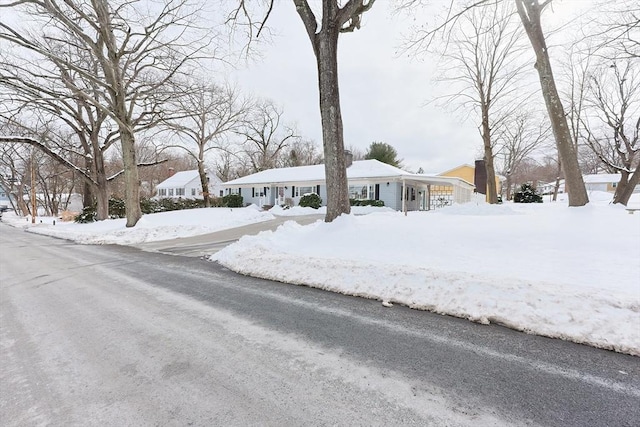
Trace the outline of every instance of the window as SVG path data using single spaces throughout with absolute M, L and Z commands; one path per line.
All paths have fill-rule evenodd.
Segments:
M 351 199 L 362 200 L 366 200 L 370 197 L 368 195 L 368 191 L 369 187 L 366 185 L 360 185 L 358 186 L 349 186 L 349 198 Z
M 312 193 L 314 192 L 313 187 L 309 186 L 304 186 L 306 187 L 296 187 L 295 190 L 295 196 L 298 197 L 303 196 L 306 194 Z
M 176 196 L 184 196 L 185 194 L 185 189 L 183 188 L 176 188 L 175 191 Z
M 191 196 L 195 196 L 196 194 L 196 188 L 192 188 L 191 191 Z
M 166 189 L 163 188 L 158 190 L 158 196 L 166 196 L 167 192 L 166 193 Z
M 224 190 L 220 190 L 219 194 L 221 198 L 222 197 L 224 196 Z
M 170 188 L 172 189 L 168 189 L 168 196 L 170 196 L 170 197 L 174 195 L 174 189 Z

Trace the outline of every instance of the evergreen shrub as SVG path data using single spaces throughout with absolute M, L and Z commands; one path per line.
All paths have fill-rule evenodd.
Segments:
M 299 204 L 299 206 L 304 207 L 310 207 L 314 209 L 316 209 L 320 208 L 322 204 L 322 200 L 318 194 L 314 193 L 309 193 L 301 197 Z
M 350 199 L 350 205 L 353 206 L 368 206 L 379 207 L 383 207 L 385 206 L 384 201 L 380 200 L 366 200 Z
M 520 189 L 515 193 L 513 199 L 514 203 L 542 203 L 543 199 L 541 195 L 538 194 L 536 190 L 531 184 L 526 183 L 521 185 Z
M 234 208 L 243 207 L 243 198 L 241 195 L 235 194 L 231 194 L 222 197 L 222 205 L 225 207 Z

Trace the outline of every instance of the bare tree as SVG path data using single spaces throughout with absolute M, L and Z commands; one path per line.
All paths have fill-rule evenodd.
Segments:
M 528 37 L 536 57 L 535 67 L 538 73 L 542 92 L 555 139 L 569 194 L 569 206 L 582 206 L 588 203 L 588 197 L 577 159 L 577 153 L 571 142 L 571 136 L 564 111 L 554 79 L 552 69 L 541 20 L 541 13 L 552 1 L 545 0 L 541 3 L 537 0 L 514 0 L 523 27 Z M 460 20 L 468 13 L 478 8 L 497 3 L 502 0 L 471 0 L 455 7 L 455 2 L 451 2 L 446 17 L 437 24 L 424 28 L 418 31 L 414 40 L 407 45 L 407 49 L 423 49 L 431 44 L 438 33 L 450 34 L 451 28 L 459 24 Z M 399 7 L 403 9 L 422 4 L 422 0 L 402 0 Z
M 108 217 L 107 179 L 104 168 L 104 155 L 118 140 L 118 133 L 109 129 L 111 125 L 108 114 L 81 97 L 74 96 L 66 89 L 63 79 L 73 79 L 76 87 L 97 96 L 98 88 L 94 82 L 83 79 L 78 73 L 54 67 L 51 69 L 36 62 L 27 61 L 23 64 L 5 61 L 0 67 L 0 87 L 5 89 L 0 97 L 8 108 L 0 114 L 5 121 L 20 129 L 19 135 L 30 137 L 24 141 L 34 146 L 46 154 L 52 159 L 72 171 L 84 181 L 84 206 L 91 206 L 95 201 L 97 219 L 102 220 Z M 88 59 L 76 55 L 77 62 Z
M 604 63 L 590 75 L 588 101 L 591 115 L 582 120 L 588 145 L 607 167 L 621 174 L 612 202 L 626 205 L 636 185 L 640 184 L 640 107 L 640 71 L 637 66 L 636 60 L 630 59 L 617 60 L 613 58 L 602 62 Z
M 28 215 L 29 209 L 24 201 L 23 195 L 27 192 L 28 179 L 30 179 L 29 164 L 29 153 L 24 145 L 17 143 L 6 142 L 0 145 L 0 183 L 9 196 L 10 203 L 15 212 L 24 216 Z
M 194 84 L 175 85 L 175 96 L 168 106 L 168 117 L 163 123 L 179 141 L 170 141 L 165 147 L 182 149 L 196 161 L 206 207 L 210 206 L 209 187 L 205 162 L 206 155 L 211 152 L 226 150 L 226 139 L 234 132 L 239 132 L 249 108 L 249 103 L 246 99 L 242 99 L 237 89 L 230 87 L 224 87 L 213 84 L 198 83 Z
M 282 158 L 280 162 L 283 167 L 290 167 L 319 164 L 323 163 L 323 156 L 317 144 L 313 141 L 309 140 L 301 139 L 294 141 L 289 145 L 287 153 Z
M 190 60 L 196 59 L 205 45 L 201 41 L 187 38 L 195 12 L 186 0 L 167 0 L 154 9 L 148 8 L 149 15 L 145 16 L 139 13 L 137 2 L 133 0 L 114 3 L 107 0 L 95 0 L 89 3 L 78 0 L 68 0 L 63 3 L 38 0 L 18 0 L 3 7 L 28 8 L 29 14 L 47 19 L 49 31 L 42 37 L 35 37 L 0 21 L 0 38 L 46 58 L 64 72 L 74 72 L 100 86 L 99 97 L 76 86 L 73 79 L 63 79 L 69 90 L 76 96 L 85 100 L 109 115 L 116 123 L 123 156 L 127 227 L 133 227 L 141 217 L 138 168 L 135 153 L 135 130 L 154 126 L 160 118 L 161 112 L 160 106 L 167 98 L 162 89 Z M 66 50 L 59 51 L 70 40 L 95 59 L 88 68 L 77 62 L 75 57 L 64 54 Z
M 325 221 L 330 222 L 342 214 L 350 212 L 350 208 L 344 151 L 344 136 L 339 91 L 337 50 L 339 34 L 360 29 L 362 15 L 372 7 L 376 0 L 345 0 L 341 7 L 338 0 L 322 0 L 320 12 L 317 17 L 307 0 L 292 0 L 311 42 L 317 65 L 319 89 L 319 103 L 322 125 L 327 195 L 327 210 Z M 238 6 L 229 18 L 236 22 L 241 14 L 249 19 L 249 28 L 253 22 L 247 8 L 247 0 L 238 0 Z M 267 13 L 262 21 L 256 23 L 258 29 L 255 34 L 259 35 L 265 24 L 274 5 L 275 0 L 267 0 Z
M 552 0 L 546 0 L 541 4 L 536 0 L 515 0 L 518 12 L 536 56 L 535 67 L 538 73 L 543 95 L 557 146 L 560 160 L 565 177 L 565 184 L 569 197 L 569 206 L 582 206 L 588 203 L 588 196 L 578 162 L 577 151 L 573 145 L 570 131 L 563 106 L 559 96 L 554 78 L 547 46 L 541 23 L 541 13 Z
M 525 112 L 510 116 L 506 121 L 502 123 L 496 134 L 496 155 L 501 161 L 502 168 L 501 172 L 506 178 L 506 199 L 511 200 L 513 188 L 528 181 L 528 178 L 523 181 L 517 178 L 527 175 L 522 173 L 521 169 L 526 160 L 535 152 L 550 135 L 550 129 L 548 125 L 539 122 L 535 120 L 535 116 L 530 112 Z
M 267 100 L 260 100 L 251 107 L 242 125 L 235 132 L 243 139 L 242 148 L 243 155 L 250 166 L 251 173 L 277 167 L 280 159 L 289 145 L 300 139 L 293 128 L 282 123 L 283 110 L 271 101 Z
M 619 59 L 628 58 L 640 58 L 640 6 L 636 0 L 619 0 L 615 2 L 606 2 L 604 12 L 596 19 L 599 29 L 588 36 L 600 40 L 600 46 L 605 47 L 616 43 L 618 50 L 618 55 Z
M 514 93 L 519 86 L 519 76 L 522 66 L 518 58 L 521 48 L 519 41 L 521 31 L 514 22 L 514 11 L 510 4 L 502 3 L 488 4 L 482 8 L 474 8 L 461 17 L 459 24 L 453 32 L 442 55 L 446 60 L 445 82 L 455 85 L 456 93 L 447 98 L 471 108 L 479 114 L 479 128 L 483 143 L 483 154 L 487 176 L 487 202 L 494 204 L 498 202 L 494 161 L 494 133 L 517 106 L 513 104 Z

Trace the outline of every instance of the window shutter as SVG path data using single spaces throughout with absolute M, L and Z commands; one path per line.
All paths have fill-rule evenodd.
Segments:
M 242 194 L 241 191 L 243 189 L 239 188 L 238 189 L 238 195 L 241 195 Z
M 295 186 L 292 186 L 292 192 L 291 196 L 292 198 L 295 197 Z
M 252 198 L 255 197 L 255 189 L 256 188 L 252 187 Z
M 317 185 L 316 188 L 316 192 L 319 196 L 320 192 L 320 185 Z
M 375 200 L 379 200 L 380 194 L 380 184 L 375 184 Z

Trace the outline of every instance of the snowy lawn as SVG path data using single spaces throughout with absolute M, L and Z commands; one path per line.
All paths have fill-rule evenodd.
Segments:
M 32 225 L 29 218 L 19 218 L 12 213 L 5 213 L 1 220 L 15 226 L 25 227 L 31 232 L 58 237 L 86 244 L 120 244 L 124 245 L 194 236 L 269 220 L 275 218 L 272 214 L 260 211 L 255 205 L 245 208 L 209 208 L 175 211 L 143 215 L 134 228 L 126 228 L 126 219 L 116 219 L 84 224 L 57 221 L 53 226 L 53 218 L 37 218 L 37 224 Z
M 585 208 L 569 208 L 563 202 L 528 205 L 507 204 L 496 206 L 474 203 L 428 212 L 410 212 L 408 216 L 387 209 L 354 208 L 355 215 L 343 216 L 329 224 L 320 221 L 304 227 L 290 220 L 275 231 L 245 237 L 210 258 L 232 269 L 244 274 L 350 294 L 461 317 L 484 323 L 493 322 L 531 333 L 560 338 L 640 356 L 640 211 L 630 216 L 622 206 L 609 206 L 610 194 L 590 194 L 592 203 Z M 302 215 L 324 213 L 310 208 L 275 209 L 261 213 L 256 206 L 239 209 L 210 208 L 144 215 L 136 227 L 127 230 L 124 219 L 89 224 L 53 223 L 51 218 L 40 218 L 33 227 L 28 220 L 6 212 L 2 220 L 35 232 L 87 243 L 131 244 L 197 235 L 272 219 L 274 215 Z M 640 195 L 634 195 L 633 207 L 640 207 Z
M 559 338 L 640 356 L 640 213 L 631 215 L 621 206 L 594 203 L 582 208 L 568 208 L 565 203 L 545 203 L 530 205 L 507 204 L 495 206 L 484 204 L 461 205 L 430 212 L 410 212 L 408 216 L 396 212 L 376 213 L 364 216 L 343 216 L 329 224 L 319 221 L 306 227 L 289 221 L 277 230 L 245 237 L 209 258 L 239 273 L 379 300 L 461 317 L 483 323 L 494 322 L 530 333 Z

